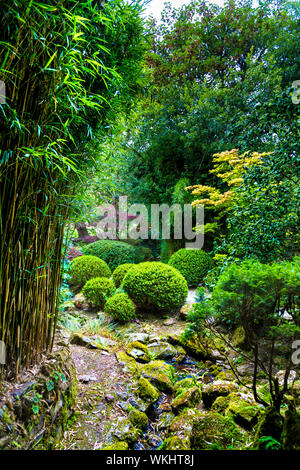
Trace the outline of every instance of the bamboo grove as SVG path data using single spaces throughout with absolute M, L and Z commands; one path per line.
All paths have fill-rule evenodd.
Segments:
M 6 102 L 0 105 L 1 126 L 0 177 L 0 269 L 1 273 L 0 300 L 0 339 L 6 346 L 6 376 L 18 375 L 21 367 L 26 366 L 37 360 L 42 353 L 51 348 L 57 319 L 57 300 L 60 283 L 62 250 L 65 220 L 71 209 L 70 202 L 76 183 L 93 163 L 93 158 L 86 149 L 86 145 L 112 112 L 116 87 L 125 87 L 122 74 L 129 62 L 138 80 L 136 69 L 132 66 L 142 42 L 142 27 L 136 29 L 135 49 L 131 47 L 131 55 L 126 53 L 127 64 L 122 63 L 116 39 L 116 51 L 108 51 L 107 39 L 113 34 L 112 24 L 131 29 L 134 21 L 139 26 L 141 5 L 137 2 L 130 7 L 121 1 L 114 3 L 113 9 L 108 1 L 104 6 L 91 1 L 82 2 L 61 0 L 57 2 L 43 1 L 9 0 L 1 3 L 0 30 L 0 80 L 5 83 Z

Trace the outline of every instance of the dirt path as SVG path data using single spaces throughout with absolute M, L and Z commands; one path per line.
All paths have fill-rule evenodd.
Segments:
M 105 438 L 108 433 L 112 418 L 114 420 L 120 416 L 126 416 L 126 414 L 118 405 L 118 398 L 127 395 L 130 391 L 131 382 L 129 376 L 123 373 L 116 359 L 114 354 L 110 354 L 100 351 L 88 349 L 80 346 L 71 345 L 71 352 L 75 364 L 78 380 L 78 398 L 76 418 L 75 422 L 65 434 L 64 438 L 60 444 L 59 449 L 95 450 L 101 448 L 105 443 Z

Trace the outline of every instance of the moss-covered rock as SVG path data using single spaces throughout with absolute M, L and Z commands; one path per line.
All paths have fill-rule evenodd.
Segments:
M 158 430 L 165 430 L 169 428 L 171 423 L 175 417 L 175 415 L 171 412 L 162 412 L 156 425 Z
M 155 402 L 159 397 L 159 393 L 157 389 L 145 378 L 141 377 L 138 382 L 138 393 L 140 397 L 148 403 L 151 404 Z
M 215 412 L 222 414 L 225 414 L 225 412 L 229 404 L 230 399 L 228 394 L 228 396 L 219 396 L 213 403 L 210 409 Z
M 185 410 L 175 417 L 170 424 L 167 437 L 170 437 L 174 435 L 181 437 L 182 439 L 189 438 L 191 433 L 194 419 L 198 416 L 202 416 L 202 412 L 196 409 L 190 408 Z
M 173 345 L 179 345 L 184 348 L 185 351 L 192 356 L 202 361 L 210 360 L 214 362 L 219 358 L 219 353 L 214 350 L 214 344 L 210 344 L 207 340 L 205 340 L 208 345 L 204 346 L 205 342 L 199 340 L 198 336 L 196 334 L 191 338 L 187 339 L 182 335 L 172 334 L 167 337 L 169 343 Z M 218 345 L 221 347 L 223 345 Z
M 116 357 L 119 363 L 122 367 L 123 372 L 128 373 L 129 373 L 138 377 L 140 376 L 140 371 L 139 373 L 138 365 L 134 358 L 133 358 L 129 356 L 123 351 L 119 351 L 116 353 Z
M 135 427 L 139 429 L 143 429 L 147 427 L 148 423 L 148 418 L 146 414 L 145 413 L 134 408 L 132 408 L 129 413 L 129 418 L 131 422 Z
M 232 447 L 239 448 L 243 440 L 243 434 L 236 425 L 231 417 L 225 417 L 215 412 L 208 412 L 196 417 L 193 421 L 192 430 L 190 440 L 191 446 L 191 450 L 225 450 Z
M 157 361 L 152 361 L 147 364 L 139 365 L 140 374 L 147 379 L 153 384 L 161 391 L 165 392 L 166 391 L 172 391 L 174 383 L 175 383 L 174 368 L 170 365 L 160 360 L 155 360 Z
M 283 450 L 287 450 L 300 451 L 300 414 L 293 405 L 290 405 L 285 415 L 284 423 L 283 428 Z
M 272 405 L 266 408 L 265 412 L 259 420 L 258 426 L 256 431 L 255 438 L 256 443 L 260 438 L 264 436 L 268 436 L 272 437 L 278 441 L 280 441 L 283 428 L 283 421 L 281 415 Z
M 258 418 L 262 412 L 261 407 L 252 399 L 240 393 L 232 393 L 225 397 L 228 401 L 228 404 L 225 411 L 225 416 L 232 416 L 235 422 L 242 427 L 247 430 L 251 430 L 253 427 L 258 422 Z
M 126 351 L 129 356 L 133 357 L 136 361 L 144 363 L 150 362 L 150 354 L 147 346 L 140 342 L 136 341 L 129 344 Z
M 77 333 L 73 333 L 70 339 L 70 344 L 72 344 L 85 347 L 91 349 L 97 349 L 106 351 L 110 351 L 108 347 L 102 344 L 87 336 Z
M 197 384 L 197 382 L 195 378 L 189 377 L 176 382 L 176 383 L 174 386 L 174 390 L 175 396 L 179 395 L 180 394 L 185 390 L 191 388 Z
M 176 397 L 171 403 L 172 409 L 177 413 L 181 411 L 185 408 L 192 408 L 196 407 L 199 403 L 201 399 L 201 393 L 198 386 L 196 385 L 190 388 L 186 389 L 185 389 L 178 395 Z
M 190 450 L 190 443 L 188 438 L 186 438 L 182 439 L 181 437 L 177 436 L 172 436 L 165 439 L 160 449 L 169 451 L 172 450 Z
M 179 355 L 175 347 L 168 343 L 164 341 L 159 341 L 157 342 L 153 342 L 148 346 L 149 350 L 150 353 L 153 359 L 160 359 L 164 360 L 171 359 Z
M 108 439 L 124 441 L 130 444 L 134 443 L 140 436 L 140 432 L 131 422 L 128 418 L 120 417 L 116 419 L 118 420 L 113 421 L 108 435 Z
M 119 441 L 109 445 L 108 445 L 102 448 L 102 450 L 118 450 L 123 451 L 128 450 L 128 443 L 124 441 Z
M 202 397 L 204 404 L 207 408 L 210 408 L 216 399 L 220 396 L 226 396 L 233 392 L 238 392 L 238 386 L 236 383 L 221 381 L 215 381 L 209 384 L 203 385 L 202 390 Z

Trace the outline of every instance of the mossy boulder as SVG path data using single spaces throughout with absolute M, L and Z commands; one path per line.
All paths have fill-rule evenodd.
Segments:
M 172 391 L 174 383 L 175 383 L 174 368 L 170 365 L 160 360 L 155 360 L 157 361 L 152 361 L 146 364 L 140 365 L 139 364 L 139 368 L 141 375 L 147 379 L 161 391 L 165 392 Z
M 102 450 L 118 450 L 123 451 L 128 450 L 128 443 L 124 441 L 118 441 L 110 445 L 108 445 L 102 448 Z
M 264 436 L 268 436 L 272 437 L 278 441 L 280 441 L 283 428 L 283 421 L 281 416 L 274 406 L 270 406 L 266 408 L 264 413 L 259 420 L 258 426 L 256 431 L 255 438 L 257 444 L 258 440 Z
M 160 416 L 158 421 L 156 424 L 157 429 L 160 430 L 165 430 L 169 428 L 171 423 L 175 417 L 175 415 L 171 412 L 162 412 Z
M 285 415 L 284 423 L 283 428 L 283 450 L 291 451 L 290 450 L 296 451 L 300 451 L 300 414 L 293 405 L 290 405 Z
M 229 404 L 230 399 L 228 394 L 228 396 L 219 396 L 213 403 L 210 409 L 210 410 L 221 414 L 225 414 L 225 412 Z
M 145 413 L 134 408 L 132 408 L 129 413 L 129 418 L 131 422 L 135 427 L 139 429 L 143 429 L 147 427 L 148 425 L 148 418 L 146 414 Z
M 206 408 L 210 408 L 216 399 L 221 396 L 226 396 L 233 392 L 237 392 L 239 388 L 237 384 L 232 382 L 219 381 L 215 381 L 209 384 L 203 385 L 202 390 L 202 397 L 204 404 Z
M 184 444 L 184 448 L 190 451 L 190 438 L 193 426 L 193 422 L 197 417 L 202 415 L 201 411 L 194 408 L 188 408 L 183 411 L 171 421 L 168 429 L 167 436 L 168 441 L 164 444 L 168 445 L 168 449 L 165 450 L 173 450 L 169 446 L 171 446 L 171 438 L 177 438 L 172 442 L 176 442 L 179 438 Z
M 108 437 L 108 439 L 118 440 L 120 441 L 124 441 L 130 444 L 134 443 L 140 436 L 140 432 L 132 423 L 128 418 L 124 417 L 120 417 L 113 421 L 112 423 Z
M 193 423 L 190 440 L 191 446 L 191 450 L 225 450 L 233 447 L 238 448 L 241 446 L 243 439 L 243 434 L 231 417 L 227 416 L 225 417 L 215 412 L 208 412 L 196 417 L 193 421 Z
M 210 360 L 214 362 L 218 357 L 219 359 L 219 354 L 213 349 L 214 345 L 207 343 L 206 347 L 201 340 L 200 342 L 197 334 L 188 339 L 182 335 L 172 334 L 173 335 L 168 335 L 167 339 L 170 344 L 174 345 L 178 345 L 184 348 L 185 351 L 192 356 L 202 361 Z
M 201 392 L 198 386 L 196 385 L 190 388 L 186 389 L 185 389 L 178 395 L 175 398 L 171 403 L 172 409 L 177 413 L 181 411 L 186 408 L 191 408 L 196 407 L 199 403 L 201 399 Z
M 225 416 L 232 416 L 235 422 L 246 430 L 251 430 L 258 421 L 258 417 L 259 417 L 262 411 L 260 406 L 252 399 L 240 393 L 232 393 L 225 397 L 218 397 L 221 398 L 227 398 L 228 402 L 225 412 Z
M 132 357 L 137 361 L 143 363 L 151 362 L 150 361 L 150 356 L 148 348 L 145 344 L 144 344 L 137 341 L 130 343 L 127 348 L 127 354 Z
M 161 450 L 166 450 L 168 451 L 173 450 L 177 451 L 178 450 L 190 450 L 190 443 L 188 438 L 182 439 L 181 437 L 177 436 L 173 436 L 165 439 L 160 449 Z
M 129 356 L 123 351 L 119 351 L 116 353 L 116 357 L 119 363 L 122 367 L 123 372 L 132 374 L 139 377 L 140 375 L 137 362 L 133 358 Z
M 109 348 L 107 346 L 102 344 L 94 339 L 79 333 L 73 333 L 70 339 L 70 344 L 72 344 L 85 347 L 91 349 L 97 349 L 107 351 L 109 351 Z
M 171 359 L 179 355 L 179 353 L 176 348 L 172 345 L 164 341 L 155 341 L 157 342 L 152 342 L 148 347 L 151 355 L 153 359 L 160 359 L 164 360 Z
M 138 393 L 141 398 L 145 401 L 150 404 L 154 403 L 158 399 L 160 395 L 158 391 L 146 378 L 142 377 L 141 377 L 138 382 Z
M 197 380 L 191 377 L 188 377 L 175 383 L 174 390 L 175 396 L 176 396 L 180 394 L 185 390 L 191 388 L 197 384 Z

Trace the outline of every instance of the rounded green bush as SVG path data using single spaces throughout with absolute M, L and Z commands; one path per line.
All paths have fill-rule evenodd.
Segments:
M 112 271 L 117 267 L 122 264 L 129 263 L 134 263 L 136 255 L 136 249 L 129 244 L 124 242 L 112 240 L 99 240 L 84 247 L 83 250 L 86 255 L 91 255 L 96 256 L 100 258 L 106 262 Z
M 188 288 L 187 283 L 183 276 L 174 268 L 161 262 L 145 262 L 135 266 L 126 275 L 123 280 L 122 286 L 124 290 L 138 307 L 146 309 L 153 309 L 165 311 L 172 311 L 181 307 L 185 301 L 188 293 Z
M 117 267 L 114 271 L 112 276 L 115 284 L 117 288 L 120 286 L 123 280 L 123 279 L 129 270 L 132 269 L 133 266 L 136 266 L 132 263 L 126 263 Z
M 132 319 L 135 315 L 135 306 L 131 299 L 130 299 L 126 293 L 118 293 L 108 299 L 106 303 L 104 308 L 104 312 L 108 315 L 112 316 L 116 320 L 122 322 L 126 322 Z
M 89 280 L 96 277 L 111 277 L 111 271 L 109 267 L 106 262 L 102 260 L 95 256 L 81 256 L 74 259 L 71 264 L 70 273 L 70 284 L 75 285 L 81 287 Z
M 196 249 L 188 249 L 182 248 L 173 254 L 170 259 L 168 263 L 171 266 L 175 268 L 183 275 L 187 282 L 189 287 L 197 287 L 206 275 L 209 270 L 213 268 L 213 260 L 207 253 L 202 250 Z
M 96 307 L 103 308 L 104 305 L 107 299 L 113 295 L 116 289 L 113 280 L 103 277 L 98 277 L 88 280 L 82 290 L 82 292 L 87 301 Z

